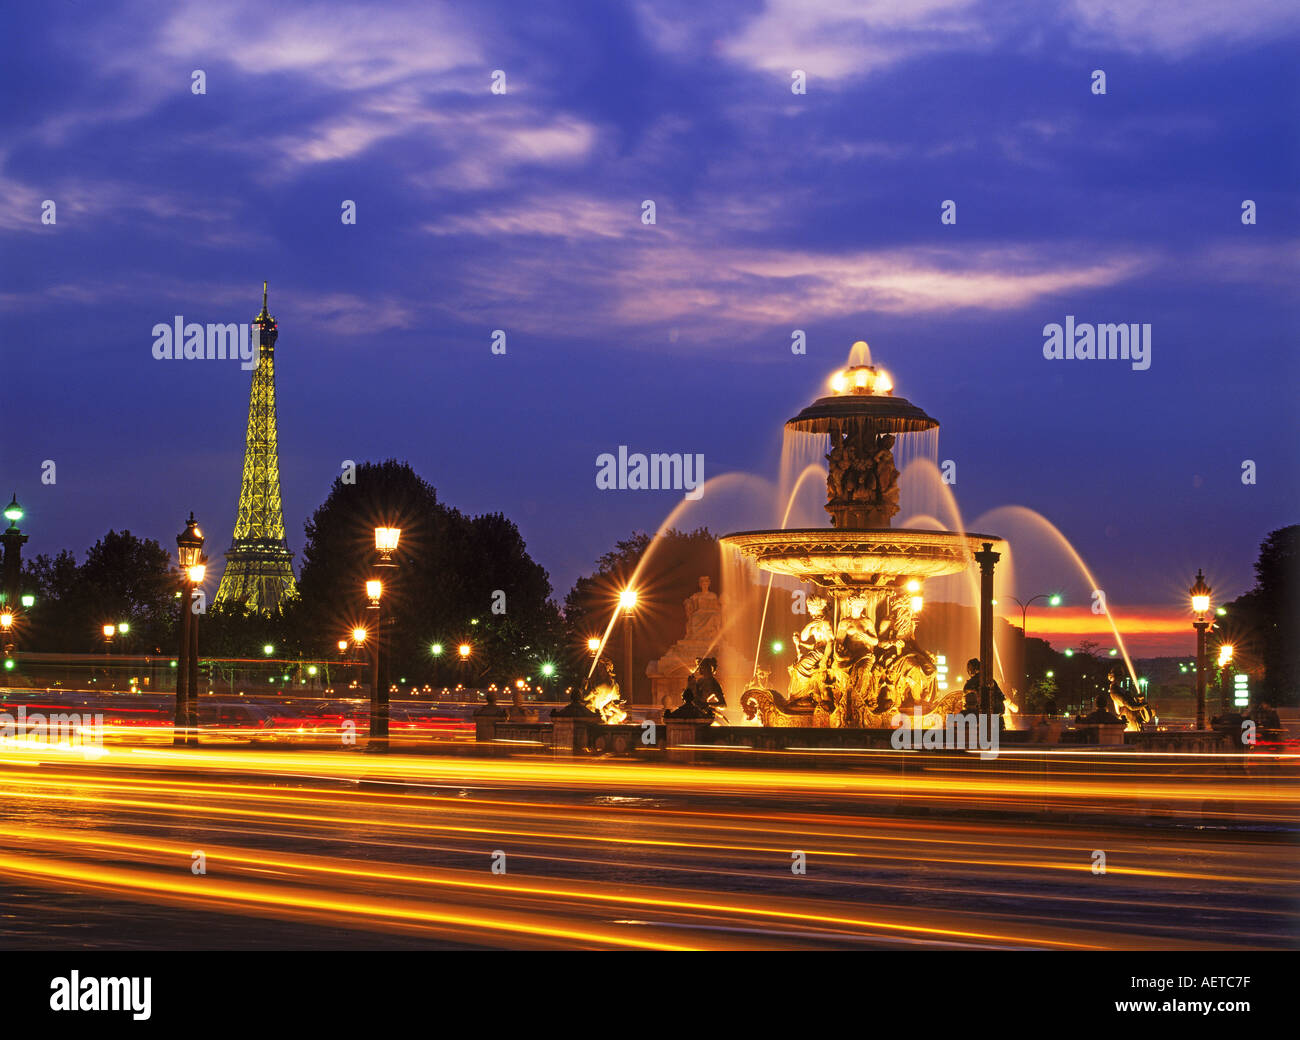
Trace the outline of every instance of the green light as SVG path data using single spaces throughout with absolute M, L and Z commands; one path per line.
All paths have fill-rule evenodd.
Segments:
M 1216 615 L 1223 616 L 1227 614 L 1227 609 L 1224 607 L 1218 607 L 1216 610 Z
M 3 514 L 11 523 L 16 525 L 18 521 L 22 519 L 24 514 L 17 502 L 15 494 L 10 503 L 5 509 Z
M 275 648 L 273 644 L 268 643 L 263 646 L 263 651 L 265 656 L 271 656 L 274 652 Z
M 1054 678 L 1054 671 L 1048 670 L 1045 674 L 1047 678 Z
M 130 630 L 130 626 L 128 622 L 122 622 L 117 625 L 119 634 L 127 634 Z
M 553 664 L 549 662 L 542 664 L 541 671 L 544 677 L 550 677 L 554 674 L 555 668 Z
M 313 665 L 308 667 L 307 671 L 309 676 L 313 676 L 317 675 L 318 670 L 316 666 Z
M 1062 598 L 1058 593 L 1050 597 L 1048 601 L 1049 605 L 1053 607 L 1060 606 L 1062 602 Z
M 433 656 L 440 656 L 443 652 L 443 644 L 434 642 L 431 647 L 431 652 Z
M 773 641 L 771 645 L 772 651 L 774 654 L 778 654 L 782 652 L 784 648 L 782 641 Z
M 171 660 L 170 663 L 170 667 L 172 668 L 176 668 L 177 666 L 177 661 L 175 660 Z
M 1063 651 L 1065 657 L 1073 657 L 1074 653 L 1073 649 L 1068 648 Z
M 1118 650 L 1115 648 L 1111 648 L 1108 652 L 1109 656 L 1115 656 L 1118 654 Z
M 479 622 L 477 618 L 473 618 L 470 622 L 471 625 L 477 625 Z
M 32 594 L 25 594 L 21 596 L 21 603 L 24 608 L 31 608 L 35 602 L 35 596 Z
M 13 670 L 15 666 L 15 663 L 13 659 L 7 658 L 4 663 L 5 670 L 8 671 Z

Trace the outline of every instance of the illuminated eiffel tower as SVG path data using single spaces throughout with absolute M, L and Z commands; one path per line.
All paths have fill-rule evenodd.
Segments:
M 274 364 L 274 350 L 278 333 L 276 322 L 267 310 L 267 289 L 264 281 L 263 307 L 253 322 L 260 331 L 259 358 L 252 378 L 243 477 L 232 547 L 226 554 L 226 566 L 215 598 L 216 605 L 239 606 L 258 612 L 273 612 L 295 592 L 295 581 L 285 537 L 279 475 Z

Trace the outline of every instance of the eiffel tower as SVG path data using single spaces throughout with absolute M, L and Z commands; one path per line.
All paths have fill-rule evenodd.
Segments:
M 267 310 L 267 289 L 264 281 L 263 306 L 253 323 L 260 331 L 259 358 L 252 378 L 243 477 L 232 546 L 226 554 L 226 564 L 213 605 L 239 606 L 261 613 L 273 612 L 295 592 L 295 581 L 285 537 L 279 475 L 274 366 L 274 350 L 278 334 L 276 322 Z

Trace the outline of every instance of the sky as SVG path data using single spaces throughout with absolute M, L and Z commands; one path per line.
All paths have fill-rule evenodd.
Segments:
M 454 507 L 511 516 L 561 596 L 619 537 L 656 528 L 682 502 L 682 491 L 599 490 L 596 458 L 618 450 L 703 454 L 706 478 L 741 472 L 677 519 L 745 530 L 771 522 L 784 421 L 821 393 L 855 341 L 865 339 L 901 394 L 940 420 L 939 459 L 956 462 L 953 490 L 967 522 L 1019 505 L 1046 516 L 1076 548 L 1133 634 L 1134 652 L 1184 652 L 1187 587 L 1199 566 L 1224 600 L 1248 589 L 1260 540 L 1299 518 L 1297 383 L 1299 8 L 1288 2 L 1085 0 L 1054 5 L 955 0 L 473 4 L 282 2 L 50 3 L 8 7 L 0 40 L 0 333 L 4 411 L 0 483 L 27 508 L 28 552 L 83 551 L 112 527 L 172 543 L 191 508 L 204 524 L 216 566 L 235 522 L 250 374 L 236 362 L 155 360 L 156 323 L 251 321 L 266 279 L 278 324 L 279 447 L 289 548 L 301 553 L 304 525 L 347 460 L 407 459 Z M 1045 325 L 1075 322 L 1150 324 L 1151 363 L 1044 358 Z M 1087 612 L 1091 581 L 1029 538 L 1015 559 L 1024 594 L 1063 590 L 1062 640 Z

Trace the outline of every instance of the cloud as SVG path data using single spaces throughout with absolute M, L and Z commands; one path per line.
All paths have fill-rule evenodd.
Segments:
M 1264 41 L 1300 29 L 1300 10 L 1292 0 L 1251 0 L 1243 3 L 1225 4 L 1217 0 L 1181 0 L 1171 3 L 1160 0 L 1074 0 L 1072 8 L 1083 39 L 1101 41 L 1118 49 L 1133 52 L 1153 51 L 1172 58 L 1182 58 L 1201 48 L 1252 41 Z
M 642 4 L 637 11 L 646 36 L 666 53 L 695 58 L 720 53 L 736 65 L 765 74 L 787 77 L 793 69 L 806 70 L 813 84 L 818 79 L 837 85 L 878 73 L 915 58 L 936 53 L 989 52 L 1009 42 L 1035 50 L 1046 46 L 1045 21 L 1055 20 L 1080 48 L 1105 47 L 1135 53 L 1154 52 L 1170 58 L 1183 58 L 1207 46 L 1266 41 L 1300 28 L 1300 11 L 1291 0 L 1263 0 L 1227 5 L 1215 0 L 1077 0 L 1057 11 L 1034 10 L 1032 20 L 1015 7 L 985 0 L 766 0 L 757 15 L 722 18 L 718 12 L 690 2 L 677 6 L 671 18 L 658 5 Z
M 1056 294 L 1117 284 L 1148 270 L 1152 258 L 1135 255 L 1080 263 L 1053 259 L 1061 248 L 995 247 L 963 251 L 926 248 L 902 248 L 836 253 L 702 243 L 654 228 L 638 228 L 613 236 L 579 240 L 575 225 L 567 225 L 562 232 L 575 241 L 560 269 L 546 245 L 512 247 L 508 258 L 469 263 L 462 273 L 466 285 L 448 308 L 464 320 L 482 322 L 509 306 L 512 324 L 534 332 L 624 330 L 673 324 L 697 331 L 697 337 L 724 346 L 767 327 L 797 325 L 869 312 L 919 315 L 960 310 L 1014 310 Z M 555 299 L 582 299 L 582 310 L 565 312 Z M 543 234 L 554 213 L 530 228 Z

